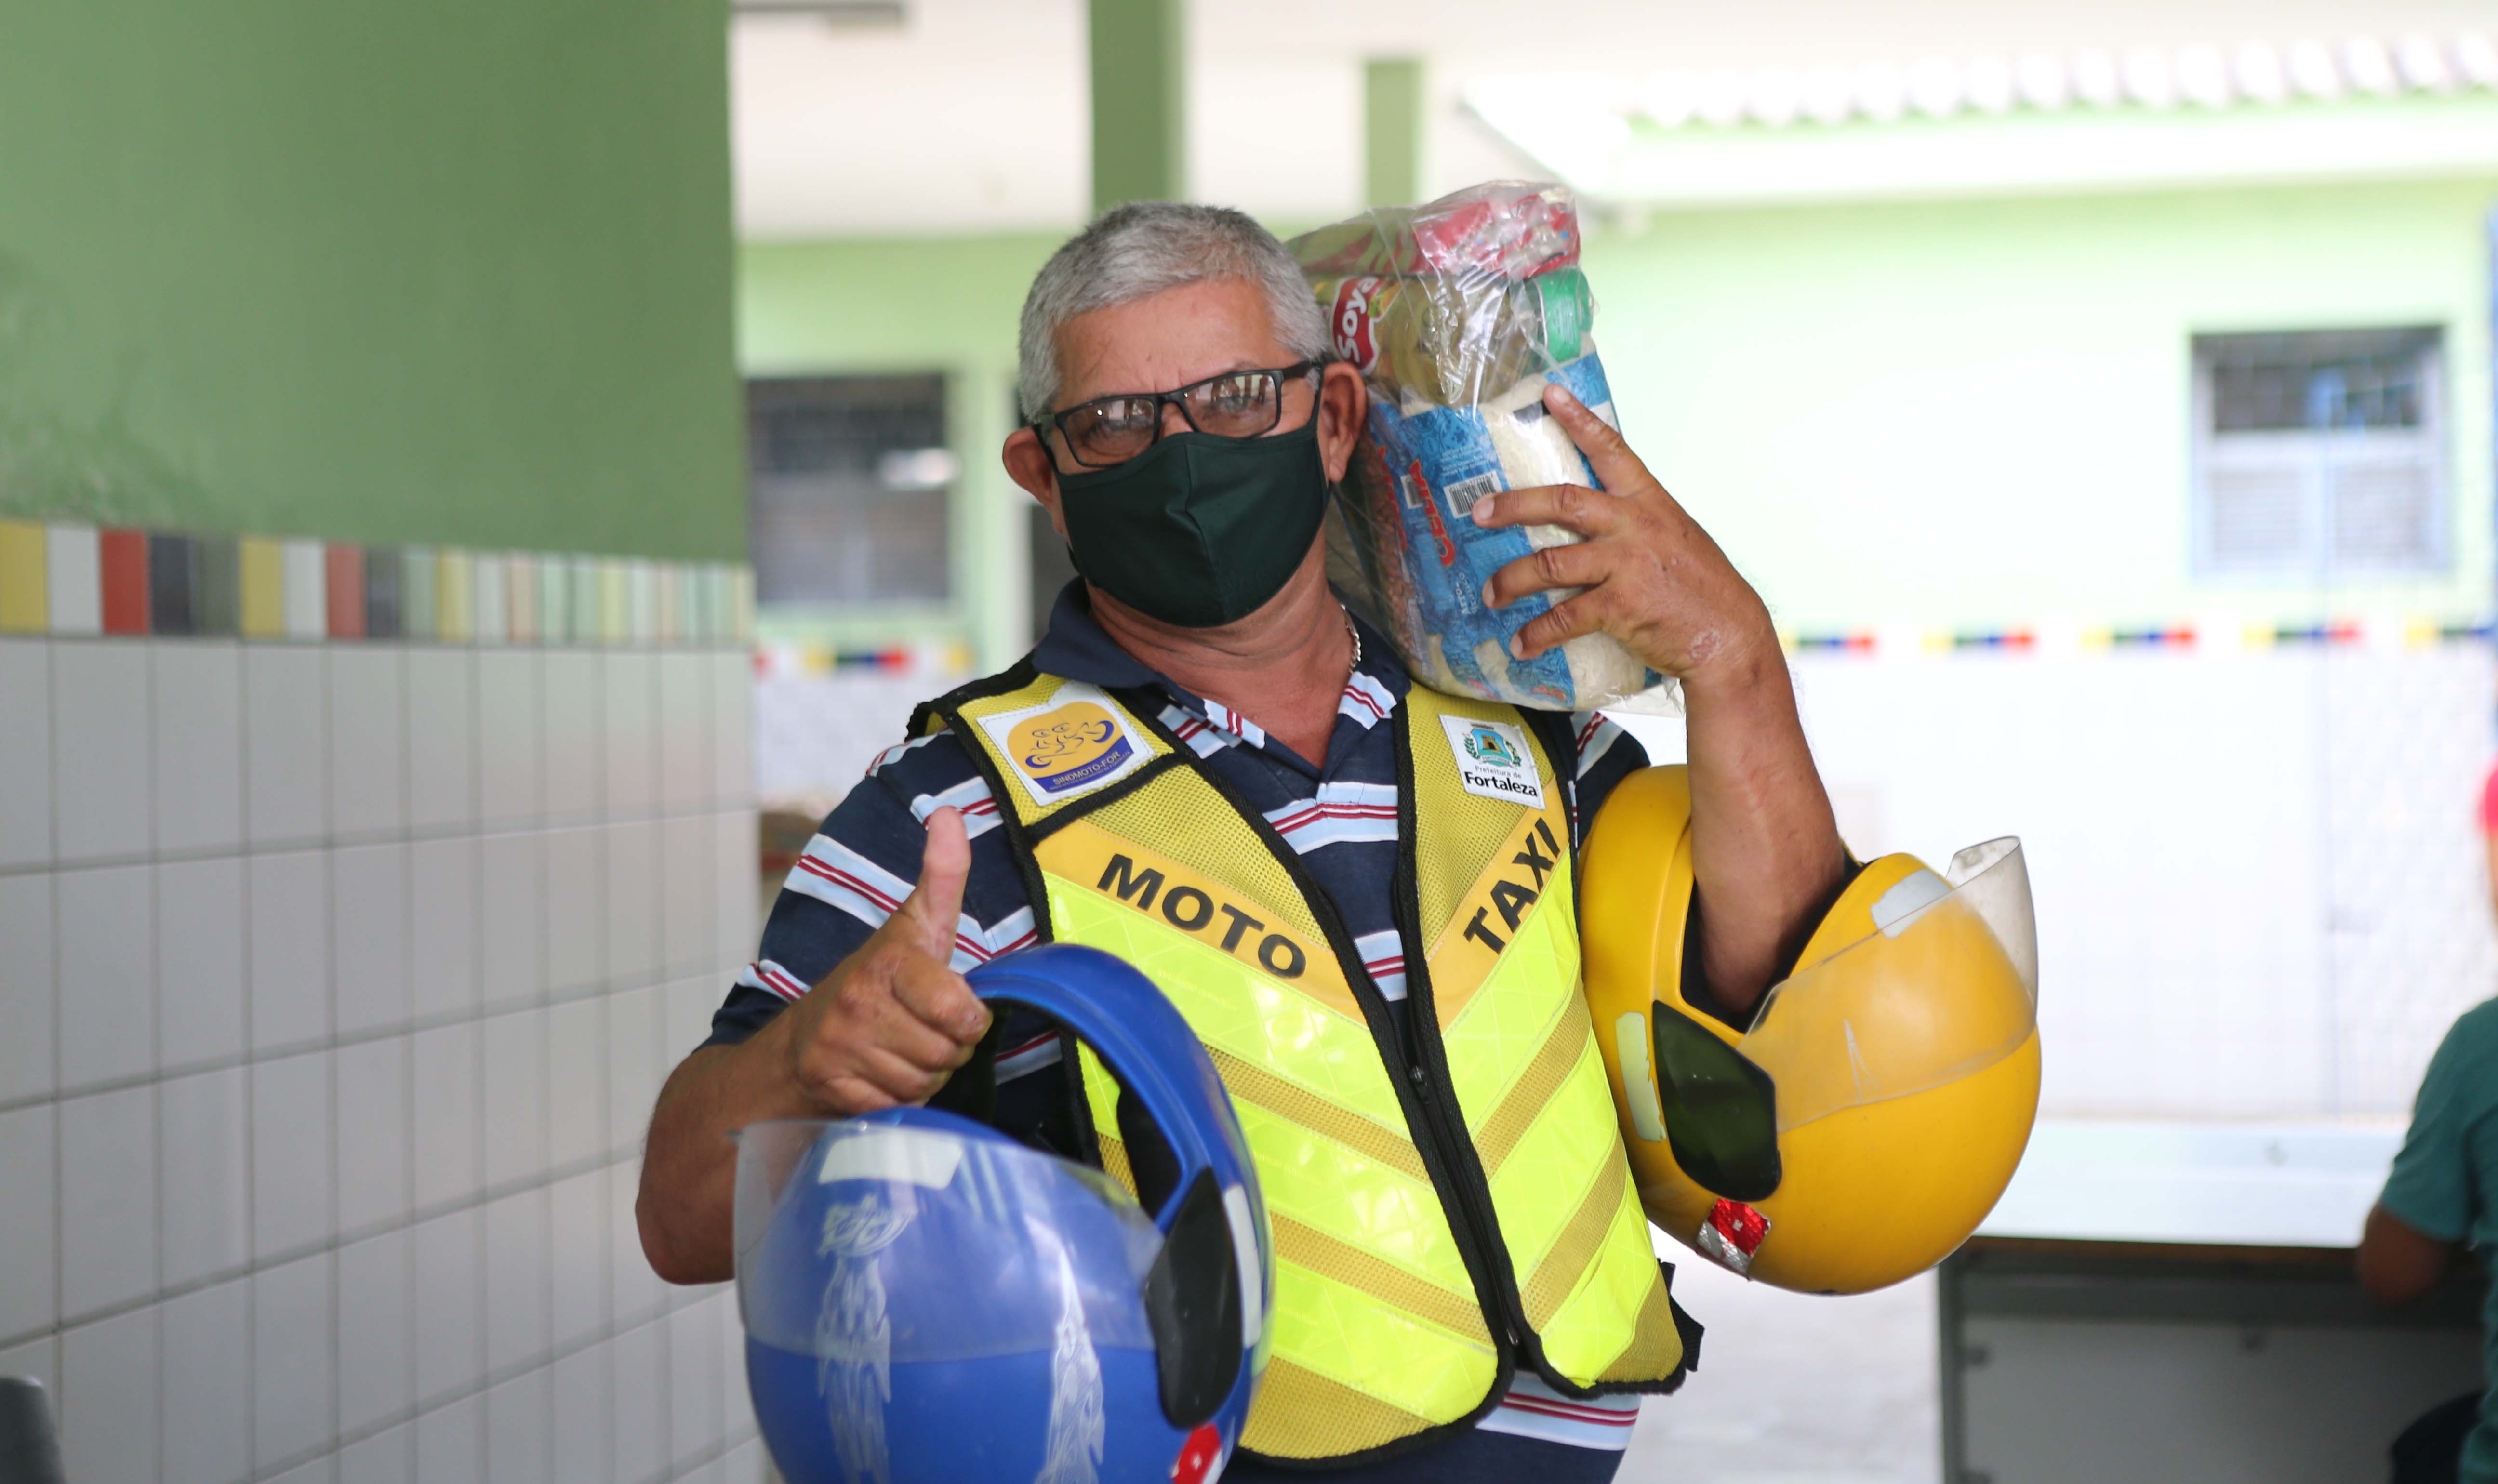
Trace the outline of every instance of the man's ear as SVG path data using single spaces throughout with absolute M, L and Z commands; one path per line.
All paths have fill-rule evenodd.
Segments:
M 1319 442 L 1328 478 L 1333 482 L 1344 478 L 1366 414 L 1366 388 L 1359 371 L 1349 363 L 1335 362 L 1323 368 L 1317 410 Z
M 1010 435 L 1002 447 L 1002 462 L 1010 478 L 1048 511 L 1054 529 L 1063 539 L 1067 533 L 1054 462 L 1040 435 L 1028 427 L 1020 427 Z

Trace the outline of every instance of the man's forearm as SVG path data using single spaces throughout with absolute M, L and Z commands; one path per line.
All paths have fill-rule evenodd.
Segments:
M 732 1275 L 733 1248 L 731 1226 L 735 1175 L 734 1130 L 764 1119 L 821 1115 L 802 1096 L 787 1071 L 785 1015 L 740 1046 L 698 1049 L 675 1070 L 659 1094 L 647 1140 L 635 1216 L 644 1251 L 656 1272 L 673 1283 L 722 1281 Z
M 1827 795 L 1803 734 L 1782 654 L 1773 638 L 1757 643 L 1723 665 L 1685 676 L 1686 737 L 1692 795 L 1695 889 L 1701 908 L 1701 966 L 1713 993 L 1730 1010 L 1745 1011 L 1755 1004 L 1787 954 L 1793 952 L 1843 877 L 1845 858 Z

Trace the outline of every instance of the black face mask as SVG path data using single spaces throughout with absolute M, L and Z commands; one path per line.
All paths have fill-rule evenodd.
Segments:
M 1193 432 L 1169 435 L 1134 459 L 1109 468 L 1058 476 L 1069 546 L 1075 568 L 1085 579 L 1145 616 L 1180 627 L 1206 628 L 1237 621 L 1272 600 L 1303 561 L 1324 518 L 1328 489 L 1313 419 L 1302 428 L 1271 436 L 1232 438 Z

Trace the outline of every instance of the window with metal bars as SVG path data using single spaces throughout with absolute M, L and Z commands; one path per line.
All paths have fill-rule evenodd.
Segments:
M 2443 569 L 2449 561 L 2442 331 L 2434 326 L 2379 329 L 2196 336 L 2193 341 L 2194 400 L 2194 566 L 2200 577 L 2294 582 L 2397 576 Z
M 754 378 L 748 382 L 751 544 L 759 604 L 815 606 L 943 602 L 950 597 L 950 494 L 958 464 L 946 445 L 945 378 L 939 375 Z

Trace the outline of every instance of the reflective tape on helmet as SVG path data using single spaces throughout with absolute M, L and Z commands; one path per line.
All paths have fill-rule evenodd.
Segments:
M 1735 1273 L 1748 1276 L 1752 1261 L 1770 1229 L 1770 1223 L 1756 1209 L 1738 1201 L 1718 1199 L 1694 1238 L 1694 1248 Z

